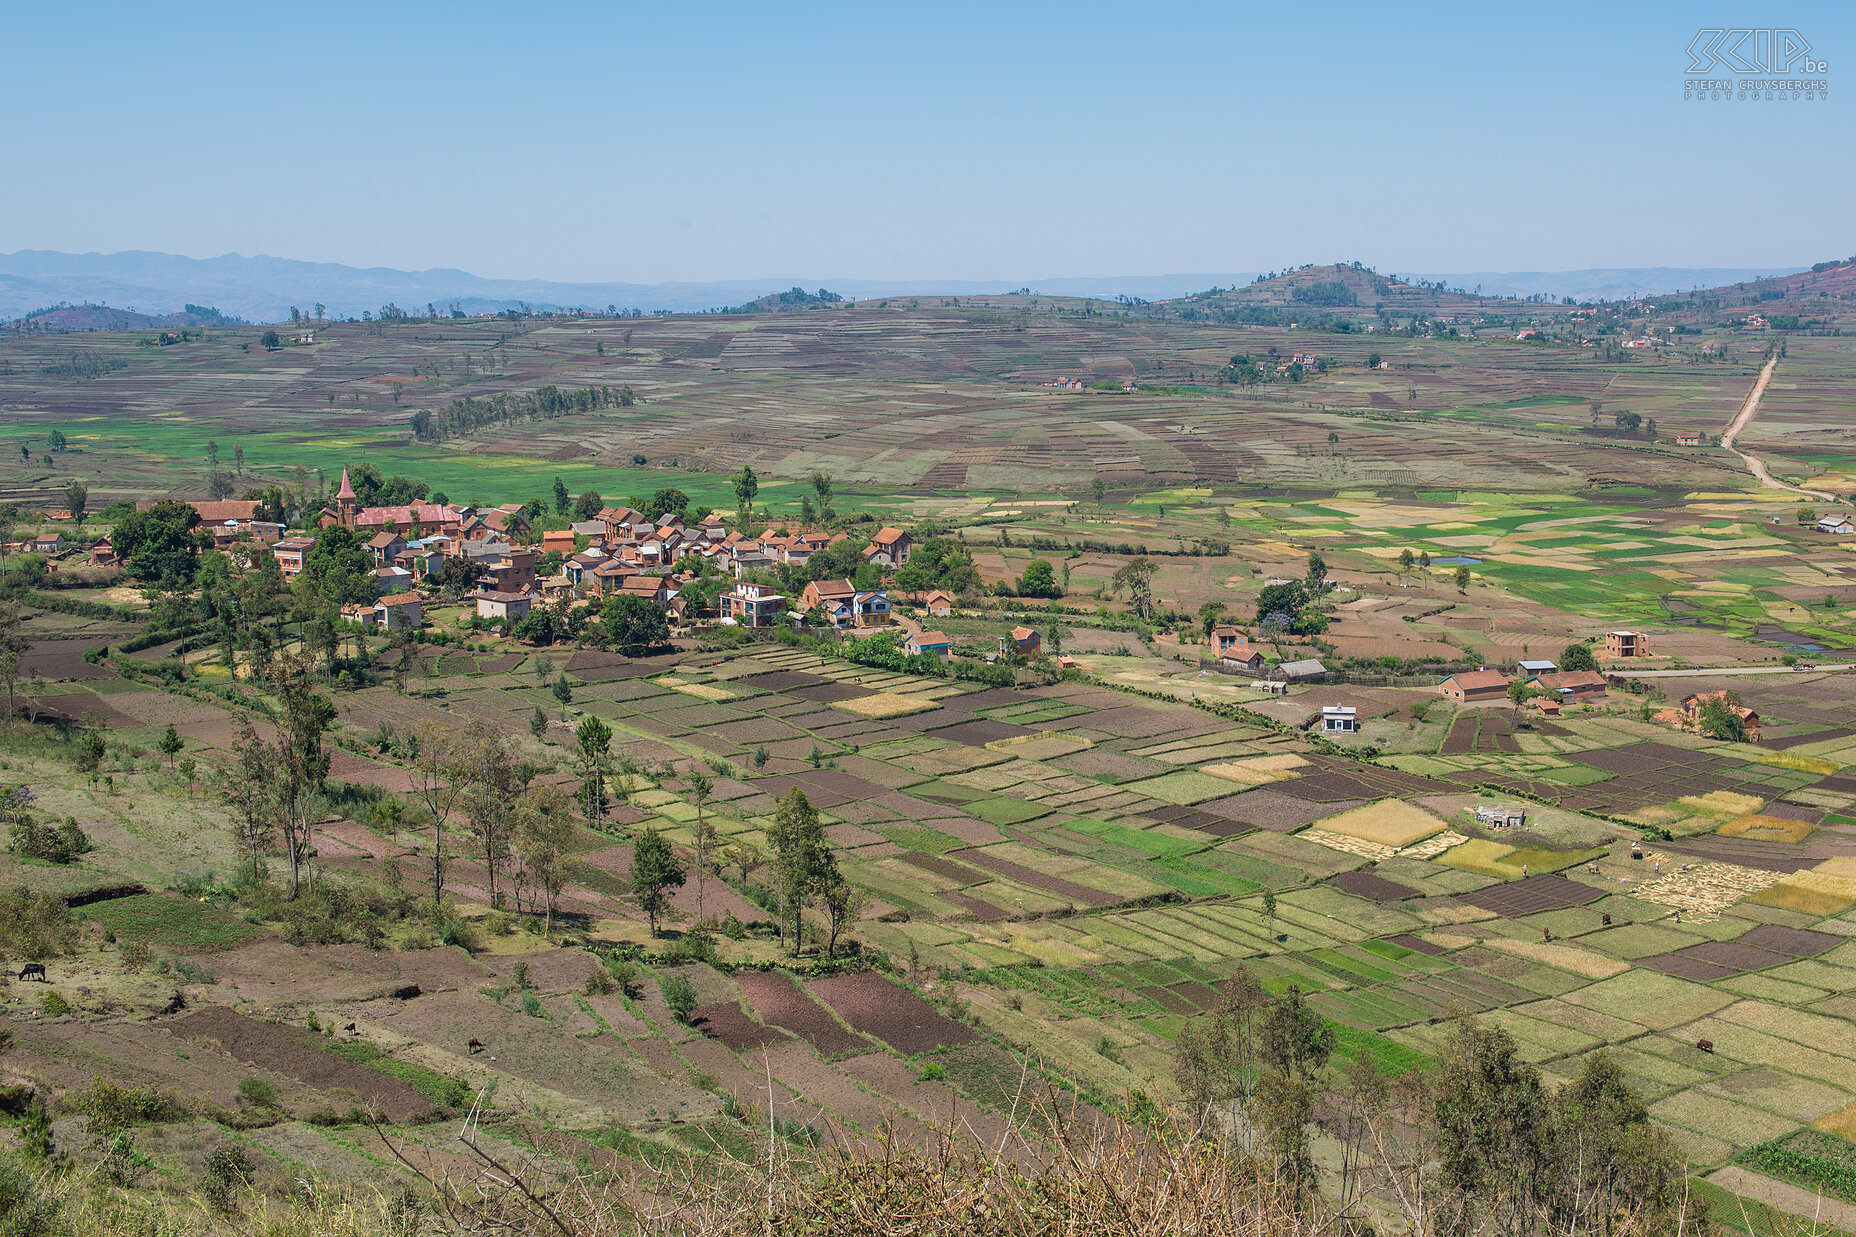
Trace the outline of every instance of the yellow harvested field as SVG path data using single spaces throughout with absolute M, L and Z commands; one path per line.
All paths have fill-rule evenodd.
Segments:
M 1809 773 L 1829 775 L 1836 773 L 1842 766 L 1832 760 L 1786 751 L 1777 751 L 1765 756 L 1758 762 L 1763 765 L 1781 767 Z
M 1684 796 L 1677 801 L 1697 812 L 1730 817 L 1742 816 L 1758 812 L 1764 805 L 1765 800 L 1749 795 L 1726 791 L 1714 791 L 1700 796 Z
M 1750 899 L 1762 904 L 1817 915 L 1837 915 L 1856 904 L 1856 859 L 1846 857 L 1827 861 L 1815 869 L 1789 874 Z
M 1445 822 L 1428 812 L 1401 800 L 1386 799 L 1316 822 L 1318 827 L 1327 832 L 1347 835 L 1394 849 L 1409 846 L 1446 828 Z
M 1090 748 L 1093 744 L 1090 740 L 1048 731 L 1030 735 L 992 741 L 984 745 L 989 750 L 1007 752 L 1027 760 L 1045 760 L 1067 755 Z
M 901 694 L 884 692 L 862 697 L 832 702 L 832 707 L 864 717 L 875 718 L 888 718 L 923 712 L 941 707 L 937 702 Z
M 1434 931 L 1425 934 L 1426 939 L 1431 943 L 1443 949 L 1452 950 L 1471 947 L 1479 943 L 1479 938 L 1458 934 Z
M 1202 766 L 1199 771 L 1247 785 L 1259 785 L 1284 778 L 1308 765 L 1307 761 L 1292 753 L 1257 757 Z
M 1815 1128 L 1847 1138 L 1856 1140 L 1856 1104 L 1852 1104 L 1836 1111 L 1825 1115 L 1812 1122 Z
M 1716 832 L 1724 836 L 1793 843 L 1803 842 L 1816 828 L 1809 822 L 1757 814 L 1750 814 L 1722 824 Z
M 1630 965 L 1619 960 L 1575 947 L 1544 942 L 1490 937 L 1481 942 L 1488 948 L 1536 961 L 1592 979 L 1603 979 L 1630 969 Z
M 707 700 L 735 699 L 735 693 L 710 684 L 693 683 L 672 677 L 665 677 L 653 681 L 658 685 Z

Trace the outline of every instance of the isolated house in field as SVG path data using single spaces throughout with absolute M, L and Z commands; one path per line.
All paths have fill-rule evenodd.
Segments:
M 1286 685 L 1323 682 L 1327 673 L 1325 665 L 1317 658 L 1281 663 L 1270 672 L 1270 678 Z
M 1500 805 L 1476 805 L 1475 815 L 1478 826 L 1490 828 L 1518 828 L 1524 826 L 1526 821 L 1526 814 L 1523 808 Z
M 533 599 L 529 593 L 505 592 L 487 589 L 474 595 L 478 617 L 488 620 L 500 620 L 508 624 L 527 616 Z
M 1263 665 L 1263 655 L 1260 649 L 1246 644 L 1237 644 L 1219 653 L 1217 659 L 1217 668 L 1223 671 L 1235 672 L 1260 673 Z
M 1856 534 L 1856 524 L 1848 517 L 1832 514 L 1817 521 L 1816 527 L 1818 531 L 1833 535 L 1847 535 Z
M 1507 676 L 1498 671 L 1481 668 L 1473 671 L 1455 673 L 1444 678 L 1438 685 L 1439 695 L 1458 703 L 1462 703 L 1502 699 L 1506 698 L 1510 681 Z
M 1041 651 L 1041 635 L 1037 630 L 1029 627 L 1020 626 L 1015 628 L 1007 635 L 999 637 L 999 649 L 1001 655 L 1015 655 L 1027 658 L 1036 657 Z
M 1230 625 L 1220 625 L 1212 627 L 1211 638 L 1218 655 L 1222 655 L 1234 649 L 1242 648 L 1250 644 L 1248 635 L 1238 627 Z
M 1639 658 L 1651 656 L 1647 638 L 1643 633 L 1631 631 L 1612 631 L 1606 633 L 1604 656 L 1609 659 Z
M 926 631 L 911 635 L 905 643 L 905 651 L 911 655 L 923 655 L 932 656 L 943 662 L 949 660 L 951 649 L 951 641 L 944 633 L 937 631 Z
M 1682 447 L 1693 447 L 1701 445 L 1701 436 L 1699 432 L 1693 431 L 1682 431 L 1677 433 L 1675 440 L 1676 445 Z
M 1323 733 L 1357 733 L 1360 728 L 1356 707 L 1340 705 L 1323 706 L 1321 721 Z
M 772 627 L 785 611 L 787 599 L 767 586 L 750 582 L 737 582 L 732 589 L 721 597 L 723 615 L 742 627 Z
M 1760 735 L 1760 718 L 1756 711 L 1734 701 L 1726 690 L 1694 693 L 1685 696 L 1675 708 L 1660 710 L 1655 716 L 1655 720 L 1688 728 L 1699 728 L 1703 714 L 1712 703 L 1721 702 L 1741 723 L 1750 742 L 1758 743 Z
M 952 609 L 955 603 L 955 598 L 950 594 L 941 590 L 934 590 L 927 594 L 922 603 L 930 614 L 937 617 L 945 617 L 951 615 Z
M 891 569 L 899 568 L 908 561 L 912 544 L 911 537 L 906 531 L 886 526 L 878 531 L 864 551 L 864 559 L 881 567 Z

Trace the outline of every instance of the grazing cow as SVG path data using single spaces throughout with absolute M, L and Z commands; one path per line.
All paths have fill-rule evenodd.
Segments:
M 1698 1040 L 1696 1044 L 1697 1049 L 1704 1052 L 1712 1054 L 1714 1050 L 1713 1042 L 1709 1039 L 1704 1038 Z
M 23 968 L 18 974 L 17 978 L 21 980 L 35 977 L 42 982 L 49 982 L 45 965 L 39 962 L 30 962 L 25 964 Z
M 1610 913 L 1606 912 L 1601 914 L 1601 926 L 1611 926 L 1612 922 L 1612 917 Z
M 481 1041 L 475 1038 L 471 1038 L 468 1042 L 467 1046 L 468 1054 L 473 1055 L 482 1050 L 484 1046 Z
M 356 1025 L 353 1021 L 344 1026 L 344 1030 L 349 1033 L 354 1034 L 358 1033 Z

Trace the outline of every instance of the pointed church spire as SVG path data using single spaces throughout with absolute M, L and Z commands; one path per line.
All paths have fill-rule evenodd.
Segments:
M 356 495 L 349 478 L 348 472 L 345 468 L 342 474 L 340 487 L 337 497 L 353 499 Z

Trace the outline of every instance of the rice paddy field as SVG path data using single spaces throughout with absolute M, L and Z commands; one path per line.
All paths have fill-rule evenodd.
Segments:
M 1553 1080 L 1608 1052 L 1717 1189 L 1754 1194 L 1779 1160 L 1757 1148 L 1849 1139 L 1856 1093 L 1856 680 L 1830 665 L 1855 642 L 1850 548 L 1797 518 L 1848 504 L 1754 489 L 1730 453 L 1669 445 L 1675 430 L 1718 433 L 1748 391 L 1762 354 L 1745 335 L 1702 324 L 1726 356 L 1527 348 L 1465 320 L 1460 337 L 1343 335 L 992 300 L 983 304 L 879 303 L 813 314 L 339 326 L 271 355 L 237 329 L 166 349 L 107 335 L 0 340 L 0 496 L 46 504 L 73 477 L 92 485 L 92 502 L 204 489 L 206 440 L 244 447 L 243 487 L 368 461 L 474 503 L 594 489 L 615 502 L 673 484 L 704 505 L 733 509 L 728 473 L 751 464 L 773 517 L 789 516 L 811 470 L 832 472 L 840 509 L 965 539 L 987 582 L 1016 580 L 1033 556 L 1057 561 L 1067 592 L 1056 620 L 1080 669 L 1057 682 L 1004 688 L 882 671 L 779 643 L 679 643 L 655 658 L 512 643 L 375 651 L 387 682 L 336 694 L 331 807 L 313 834 L 318 878 L 428 895 L 434 837 L 367 806 L 416 785 L 393 744 L 419 722 L 499 727 L 539 780 L 577 790 L 571 728 L 597 715 L 627 760 L 605 813 L 575 831 L 552 932 L 510 930 L 462 817 L 446 835 L 448 900 L 478 932 L 469 951 L 401 925 L 380 945 L 318 944 L 283 923 L 243 914 L 224 884 L 241 860 L 210 782 L 248 712 L 213 650 L 193 651 L 185 689 L 96 654 L 140 625 L 44 611 L 25 620 L 31 708 L 104 728 L 110 744 L 94 784 L 55 737 L 11 734 L 0 757 L 48 815 L 76 820 L 96 849 L 63 867 L 0 852 L 0 882 L 68 896 L 88 928 L 48 983 L 0 986 L 0 1016 L 17 1037 L 5 1074 L 67 1090 L 97 1074 L 235 1099 L 241 1077 L 271 1080 L 291 1120 L 261 1131 L 265 1148 L 294 1171 L 391 1176 L 324 1114 L 376 1097 L 405 1129 L 495 1081 L 495 1137 L 569 1159 L 638 1156 L 727 1137 L 744 1110 L 803 1137 L 920 1139 L 950 1113 L 997 1133 L 1026 1081 L 1100 1105 L 1173 1093 L 1174 1044 L 1240 966 L 1277 994 L 1297 987 L 1336 1031 L 1339 1059 L 1421 1071 L 1458 1013 L 1502 1027 Z M 653 826 L 689 861 L 700 824 L 763 854 L 777 801 L 797 788 L 820 809 L 839 868 L 862 893 L 848 968 L 789 962 L 767 926 L 770 872 L 731 861 L 678 889 L 658 940 L 630 891 L 633 840 Z M 1338 586 L 1320 638 L 1260 642 L 1268 661 L 1315 657 L 1353 668 L 1344 680 L 1267 695 L 1208 667 L 1199 623 L 1137 623 L 1109 580 L 1140 549 L 1154 566 L 1155 603 L 1193 616 L 1209 601 L 1244 622 L 1266 580 L 1299 577 L 1317 550 Z M 1839 496 L 1856 490 L 1838 443 L 1855 426 L 1849 336 L 1795 334 L 1746 443 L 1784 479 Z M 1410 666 L 1512 664 L 1623 625 L 1647 633 L 1654 657 L 1610 665 L 1607 695 L 1548 718 L 1501 701 L 1453 708 Z M 640 403 L 417 442 L 406 426 L 413 409 L 543 386 L 630 385 Z M 1654 719 L 1688 692 L 1726 689 L 1760 713 L 1759 744 L 1721 743 Z M 1305 384 L 1241 388 L 1214 380 L 1234 352 L 1313 351 L 1339 363 Z M 960 645 L 989 647 L 1025 614 L 971 598 L 934 624 Z M 1316 742 L 1304 729 L 1326 704 L 1354 705 L 1364 730 Z M 183 779 L 154 748 L 172 724 L 199 776 Z M 1609 422 L 1623 408 L 1657 420 L 1661 438 L 1618 436 Z M 1489 804 L 1526 811 L 1513 828 L 1477 824 Z M 711 946 L 699 960 L 671 948 L 700 930 Z M 40 443 L 57 427 L 71 444 L 47 465 Z M 1072 374 L 1115 390 L 1056 390 Z M 80 592 L 132 605 L 132 589 Z
M 428 1087 L 380 1092 L 413 1113 L 420 1095 L 497 1080 L 512 1109 L 578 1139 L 592 1123 L 617 1121 L 646 1142 L 676 1138 L 768 1093 L 791 1120 L 829 1119 L 846 1138 L 922 1130 L 959 1095 L 980 1124 L 1007 1121 L 1010 1079 L 1045 1078 L 1104 1104 L 1137 1089 L 1169 1095 L 1172 1044 L 1240 965 L 1278 994 L 1297 986 L 1336 1030 L 1342 1061 L 1365 1055 L 1392 1073 L 1426 1067 L 1449 1018 L 1468 1012 L 1508 1031 L 1550 1077 L 1569 1077 L 1587 1052 L 1611 1052 L 1698 1169 L 1729 1168 L 1748 1149 L 1829 1122 L 1856 1102 L 1856 782 L 1840 775 L 1853 739 L 1837 733 L 1781 750 L 1805 760 L 1679 738 L 1623 713 L 1514 727 L 1507 710 L 1466 711 L 1477 731 L 1551 742 L 1552 760 L 1612 775 L 1572 789 L 1598 796 L 1625 780 L 1633 793 L 1590 808 L 1536 803 L 1520 828 L 1479 828 L 1469 807 L 1487 799 L 1492 770 L 1438 758 L 1362 761 L 1314 749 L 1286 726 L 1232 722 L 1183 703 L 1128 695 L 1088 680 L 1005 690 L 884 672 L 773 644 L 634 660 L 590 651 L 451 653 L 391 686 L 342 694 L 342 733 L 402 732 L 421 718 L 491 718 L 521 729 L 561 672 L 574 687 L 570 714 L 605 718 L 625 751 L 654 771 L 623 781 L 601 829 L 582 829 L 558 913 L 563 935 L 494 938 L 475 956 L 456 949 L 289 945 L 273 931 L 173 892 L 176 845 L 194 870 L 234 863 L 211 801 L 128 755 L 107 791 L 56 778 L 36 755 L 45 802 L 73 815 L 102 845 L 62 887 L 138 881 L 137 890 L 79 913 L 176 961 L 140 999 L 157 1003 L 176 987 L 242 1021 L 212 1033 L 226 1071 L 268 1069 L 308 1112 L 369 1069 Z M 619 946 L 651 944 L 629 890 L 630 837 L 649 823 L 687 854 L 695 841 L 688 772 L 714 777 L 704 815 L 722 841 L 763 847 L 776 800 L 797 787 L 821 808 L 842 871 L 869 896 L 850 934 L 882 968 L 817 979 L 767 969 L 779 946 L 761 933 L 717 938 L 713 962 L 649 963 L 631 993 L 596 994 L 585 982 Z M 172 720 L 201 761 L 218 760 L 233 733 L 229 709 L 123 680 L 108 670 L 90 689 L 113 706 L 112 736 L 126 754 Z M 26 985 L 12 985 L 5 1008 L 34 1062 L 85 1027 L 115 1028 L 125 999 L 102 948 L 54 970 L 77 1013 L 35 1018 Z M 378 879 L 389 860 L 410 875 L 429 862 L 430 838 L 357 817 L 318 826 L 319 863 L 327 875 Z M 159 1017 L 94 1041 L 95 1068 L 173 1074 L 140 1049 L 152 1027 L 193 1070 L 216 1058 Z M 756 922 L 763 875 L 729 870 L 703 880 L 702 914 Z M 302 1028 L 310 1012 L 339 1021 L 364 1061 L 333 1067 L 314 1037 L 238 1040 L 275 1020 Z M 488 876 L 459 834 L 447 885 L 467 916 L 489 916 Z M 387 754 L 341 750 L 336 772 L 356 785 L 405 786 L 406 772 Z M 670 974 L 691 978 L 701 1002 L 687 1025 L 672 1017 L 655 984 Z M 563 777 L 568 730 L 554 726 L 527 750 Z M 695 881 L 674 894 L 673 936 L 696 924 Z M 1686 826 L 1661 837 L 1629 818 L 1639 802 Z M 15 858 L 0 855 L 0 881 L 44 879 Z M 402 977 L 418 975 L 419 997 L 394 999 Z

